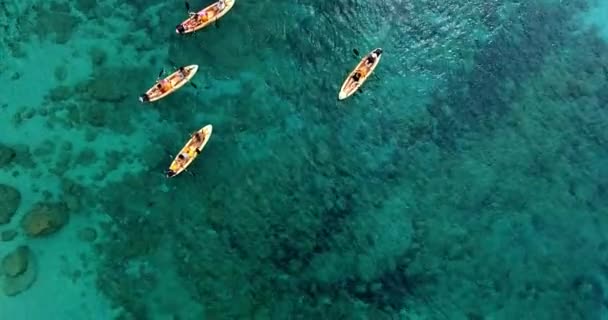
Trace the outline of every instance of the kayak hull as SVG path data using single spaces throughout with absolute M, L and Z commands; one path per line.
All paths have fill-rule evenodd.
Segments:
M 166 175 L 167 178 L 174 177 L 178 175 L 188 168 L 188 167 L 196 158 L 207 144 L 212 133 L 212 125 L 209 124 L 194 133 L 175 158 L 170 165 Z
M 179 69 L 162 80 L 164 80 L 170 83 L 171 88 L 164 92 L 160 90 L 157 86 L 159 82 L 146 91 L 146 93 L 139 98 L 141 103 L 148 102 L 154 102 L 159 100 L 173 93 L 182 87 L 192 79 L 199 69 L 199 65 L 190 65 L 183 68 L 187 71 L 187 76 L 182 77 Z
M 338 96 L 338 100 L 343 100 L 349 97 L 355 93 L 371 75 L 379 64 L 383 54 L 381 48 L 377 48 L 372 50 L 369 54 L 362 58 L 358 64 L 347 77 L 343 83 L 340 89 Z M 380 53 L 371 67 L 366 67 L 365 63 L 368 56 L 380 49 Z M 353 78 L 356 72 L 363 69 L 367 69 L 367 73 L 358 80 L 360 81 L 355 81 Z
M 193 14 L 189 18 L 185 20 L 176 27 L 176 33 L 181 34 L 186 34 L 195 32 L 202 29 L 215 22 L 221 18 L 227 13 L 231 10 L 235 3 L 235 0 L 224 0 L 225 6 L 221 11 L 217 12 L 217 6 L 219 2 L 216 2 Z M 203 16 L 204 18 L 198 18 Z M 205 21 L 200 20 L 205 19 Z

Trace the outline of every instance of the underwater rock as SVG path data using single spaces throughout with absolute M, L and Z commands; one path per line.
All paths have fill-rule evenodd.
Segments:
M 5 230 L 0 233 L 0 241 L 6 242 L 11 241 L 18 235 L 17 231 L 13 230 Z
M 79 240 L 86 242 L 94 242 L 97 238 L 97 232 L 94 228 L 88 227 L 86 227 L 78 232 L 78 236 Z
M 60 65 L 56 67 L 54 71 L 55 80 L 62 82 L 65 80 L 66 80 L 68 72 L 67 67 L 64 65 Z
M 67 100 L 71 97 L 72 93 L 72 91 L 70 87 L 64 85 L 60 85 L 51 89 L 47 97 L 50 101 L 55 103 L 62 102 Z
M 4 261 L 3 259 L 3 272 L 6 276 L 4 278 L 4 282 L 2 286 L 2 290 L 6 296 L 14 296 L 30 288 L 35 281 L 37 276 L 37 268 L 33 252 L 26 246 L 21 246 L 7 256 L 7 257 L 12 255 L 8 266 L 5 270 Z
M 16 156 L 16 151 L 12 148 L 5 145 L 0 145 L 0 167 L 3 167 L 11 163 Z
M 119 102 L 123 100 L 127 97 L 128 93 L 121 84 L 113 80 L 116 74 L 119 70 L 103 69 L 97 73 L 95 77 L 88 84 L 88 91 L 94 100 L 106 102 Z
M 27 269 L 28 265 L 28 257 L 29 251 L 28 247 L 24 246 L 20 246 L 13 251 L 9 253 L 3 258 L 1 263 L 2 273 L 7 276 L 11 277 L 15 277 L 23 273 Z
M 75 15 L 71 14 L 69 8 L 62 7 L 64 8 L 57 7 L 51 12 L 43 12 L 35 19 L 36 23 L 35 26 L 38 32 L 46 31 L 47 38 L 49 34 L 53 35 L 52 39 L 59 44 L 64 44 L 71 39 L 74 32 L 82 21 L 82 19 Z
M 68 208 L 64 202 L 45 202 L 36 204 L 33 209 L 28 212 L 22 220 L 21 224 L 26 234 L 33 237 L 49 235 L 57 231 L 67 223 L 69 218 Z
M 21 199 L 21 195 L 19 191 L 13 187 L 6 185 L 0 184 L 0 225 L 9 223 L 11 219 L 16 212 L 19 205 Z
M 107 58 L 107 54 L 102 48 L 98 47 L 93 47 L 89 52 L 93 65 L 97 66 L 101 66 L 106 62 Z

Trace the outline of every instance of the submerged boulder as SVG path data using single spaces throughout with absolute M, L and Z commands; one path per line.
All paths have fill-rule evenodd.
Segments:
M 116 74 L 122 71 L 110 68 L 99 69 L 92 79 L 88 82 L 87 87 L 89 93 L 94 100 L 105 102 L 119 102 L 123 100 L 128 96 L 128 92 L 121 83 L 114 80 Z
M 2 268 L 2 273 L 10 277 L 14 277 L 19 275 L 23 273 L 27 269 L 28 265 L 28 258 L 29 250 L 27 246 L 21 246 L 16 249 L 5 256 L 2 260 L 1 266 Z
M 19 191 L 13 187 L 6 185 L 0 184 L 0 225 L 9 223 L 11 219 L 17 210 L 21 199 L 21 195 Z
M 45 202 L 36 204 L 24 217 L 21 224 L 26 234 L 31 237 L 44 236 L 54 233 L 63 227 L 68 221 L 69 217 L 68 208 L 66 204 L 62 202 Z
M 37 275 L 37 268 L 33 252 L 26 246 L 20 246 L 2 259 L 2 273 L 4 275 L 2 290 L 6 296 L 14 296 L 29 289 L 36 279 Z
M 12 148 L 5 145 L 0 145 L 0 167 L 3 167 L 8 165 L 13 161 L 16 156 L 16 151 Z
M 16 230 L 10 229 L 9 230 L 5 230 L 1 232 L 0 233 L 0 241 L 5 242 L 12 241 L 18 234 Z
M 85 227 L 87 228 L 81 229 L 78 233 L 78 239 L 84 242 L 94 242 L 97 238 L 97 231 L 93 228 L 89 227 Z

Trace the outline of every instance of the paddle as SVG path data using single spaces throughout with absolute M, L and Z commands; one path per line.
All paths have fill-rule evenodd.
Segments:
M 353 48 L 353 53 L 357 56 L 359 56 L 359 51 L 355 48 L 354 50 Z
M 164 73 L 165 71 L 163 66 L 160 71 L 157 78 L 160 79 Z
M 197 89 L 198 89 L 198 87 L 195 83 L 191 81 L 190 84 L 192 86 Z
M 191 17 L 195 16 L 198 13 L 191 11 L 191 10 L 190 6 L 187 0 L 185 3 L 185 4 L 187 11 L 188 15 Z

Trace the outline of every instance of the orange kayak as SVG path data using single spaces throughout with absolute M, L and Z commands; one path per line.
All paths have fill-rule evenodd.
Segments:
M 194 160 L 206 145 L 212 133 L 212 125 L 209 124 L 193 134 L 189 140 L 180 151 L 180 152 L 175 158 L 166 172 L 166 177 L 169 178 L 176 176 L 185 170 Z
M 362 59 L 356 67 L 348 76 L 344 82 L 340 90 L 338 97 L 339 100 L 343 100 L 347 98 L 356 92 L 363 84 L 373 72 L 379 63 L 383 52 L 381 48 L 377 48 L 372 51 Z M 374 60 L 373 62 L 369 63 L 368 59 Z
M 161 99 L 176 91 L 190 81 L 197 72 L 199 67 L 196 65 L 191 65 L 180 68 L 176 71 L 165 78 L 160 80 L 145 93 L 139 97 L 140 102 L 153 102 Z
M 176 33 L 183 34 L 191 33 L 199 30 L 215 22 L 225 15 L 235 4 L 235 0 L 220 0 L 195 13 L 191 13 L 191 16 L 176 26 Z

